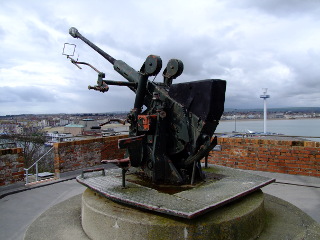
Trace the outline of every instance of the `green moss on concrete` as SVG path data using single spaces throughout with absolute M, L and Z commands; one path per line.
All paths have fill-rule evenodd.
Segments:
M 258 191 L 242 199 L 212 211 L 195 219 L 190 220 L 148 211 L 144 211 L 131 207 L 113 202 L 107 199 L 97 197 L 93 191 L 88 189 L 83 193 L 82 210 L 82 221 L 85 232 L 93 239 L 98 239 L 97 235 L 97 231 L 101 231 L 100 236 L 108 234 L 114 237 L 121 237 L 127 239 L 150 239 L 154 240 L 163 239 L 214 239 L 218 240 L 229 239 L 253 239 L 257 237 L 263 229 L 264 225 L 263 193 Z M 116 224 L 117 228 L 113 228 Z
M 278 198 L 265 194 L 264 202 L 266 214 L 266 223 L 262 233 L 258 236 L 257 240 L 271 240 L 269 239 L 285 240 L 289 239 L 296 240 L 316 240 L 320 239 L 320 225 L 306 214 L 294 206 Z M 50 208 L 31 224 L 26 234 L 25 239 L 68 240 L 85 240 L 89 239 L 85 234 L 81 226 L 81 219 L 80 215 L 81 205 L 81 195 L 78 195 Z M 138 231 L 127 229 L 140 240 L 145 239 L 167 239 L 171 240 L 184 239 L 251 239 L 238 233 L 240 238 L 233 238 L 233 232 L 228 230 L 227 225 L 223 225 L 220 229 L 209 228 L 207 222 L 199 222 L 199 224 L 188 224 L 188 221 L 182 221 L 181 226 L 171 233 L 165 226 L 172 226 L 172 222 L 176 219 L 162 219 L 157 215 L 153 217 L 164 225 L 156 230 L 150 230 L 147 225 L 140 227 L 142 235 L 135 235 Z M 116 203 L 113 214 L 116 215 L 118 220 L 121 220 L 122 214 L 130 216 L 131 212 L 127 207 Z M 245 229 L 249 230 L 256 219 L 248 217 L 245 223 L 250 226 L 243 225 Z M 119 221 L 117 226 L 114 221 L 112 225 L 103 227 L 117 228 L 121 231 L 123 226 Z M 100 199 L 102 205 L 113 204 L 104 200 L 106 199 L 93 194 L 91 196 Z M 144 216 L 151 213 L 140 211 L 142 215 L 138 218 L 143 222 Z M 101 235 L 101 239 L 114 239 L 109 234 Z M 129 235 L 129 238 L 117 238 L 120 239 L 131 239 Z M 211 236 L 206 238 L 203 236 Z M 202 216 L 207 218 L 207 215 Z
M 315 221 L 309 216 L 298 208 L 291 204 L 283 200 L 273 196 L 266 194 L 265 195 L 266 224 L 266 225 L 259 238 L 259 240 L 269 240 L 271 236 L 277 236 L 276 239 L 281 240 L 291 239 L 298 240 L 316 240 L 320 239 L 320 224 Z

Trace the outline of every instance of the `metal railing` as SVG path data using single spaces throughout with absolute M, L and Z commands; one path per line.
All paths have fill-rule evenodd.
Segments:
M 26 169 L 25 167 L 24 171 L 25 169 L 26 183 L 27 185 L 29 182 L 29 170 L 33 167 L 35 166 L 36 172 L 35 177 L 36 175 L 36 183 L 39 179 L 38 173 L 39 175 L 38 168 L 38 164 L 41 159 L 43 159 L 43 157 L 44 157 L 55 148 L 53 147 L 51 148 L 43 155 L 35 162 L 28 168 Z

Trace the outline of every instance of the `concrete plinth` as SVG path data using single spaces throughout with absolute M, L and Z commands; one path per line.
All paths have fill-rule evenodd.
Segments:
M 259 217 L 253 212 L 261 212 L 260 206 L 250 214 L 252 217 L 243 216 L 243 212 L 248 211 L 247 204 L 248 199 L 244 199 L 240 201 L 234 202 L 201 217 L 193 220 L 181 219 L 177 221 L 173 217 L 166 218 L 161 214 L 157 214 L 150 216 L 151 213 L 126 207 L 120 204 L 111 203 L 114 207 L 106 206 L 107 209 L 112 209 L 108 223 L 102 219 L 108 219 L 108 215 L 99 211 L 105 207 L 102 205 L 108 205 L 106 199 L 100 197 L 87 189 L 84 194 L 73 197 L 52 207 L 42 214 L 31 224 L 26 233 L 25 240 L 45 240 L 87 240 L 94 237 L 97 239 L 119 239 L 123 240 L 138 239 L 167 239 L 172 240 L 179 239 L 244 239 L 242 235 L 234 231 L 231 226 L 239 226 L 238 221 L 247 220 L 240 224 L 249 231 L 251 231 L 251 225 L 257 226 L 255 222 Z M 268 240 L 272 239 L 283 240 L 291 239 L 296 240 L 316 240 L 320 239 L 320 225 L 301 210 L 289 203 L 273 196 L 259 192 L 245 197 L 255 198 L 253 205 L 258 206 L 261 201 L 261 196 L 264 196 L 265 220 L 262 220 L 265 224 L 262 231 L 256 239 L 261 240 Z M 88 237 L 82 227 L 82 224 L 86 227 L 86 232 L 93 231 L 95 236 Z M 148 220 L 160 228 L 157 230 L 148 225 Z M 137 221 L 146 224 L 144 228 L 138 226 Z M 216 230 L 210 230 L 207 224 L 211 224 Z M 198 221 L 198 225 L 191 226 L 194 222 L 192 221 Z M 83 208 L 83 212 L 81 215 L 81 205 L 87 205 Z M 126 219 L 130 219 L 129 215 L 133 216 L 130 221 L 126 223 Z M 177 230 L 172 231 L 174 225 L 177 225 Z M 98 219 L 89 219 L 95 215 Z M 202 234 L 206 234 L 207 238 L 203 238 Z M 211 216 L 217 219 L 208 219 Z M 236 216 L 242 216 L 239 220 Z M 131 214 L 137 211 L 140 213 Z M 105 229 L 100 230 L 104 225 Z M 93 203 L 94 208 L 90 208 Z M 249 237 L 245 239 L 255 239 Z M 238 204 L 238 207 L 232 205 Z M 138 229 L 132 229 L 133 226 Z M 253 230 L 255 235 L 257 231 Z M 144 238 L 145 235 L 150 238 Z M 218 228 L 220 232 L 216 232 Z M 84 198 L 85 202 L 81 199 Z
M 163 239 L 173 239 L 177 240 L 182 239 L 240 239 L 246 240 L 251 239 L 256 239 L 263 229 L 265 222 L 264 199 L 262 191 L 257 191 L 240 200 L 194 219 L 189 220 L 163 214 L 159 214 L 154 212 L 144 211 L 131 207 L 113 202 L 101 196 L 89 189 L 83 193 L 82 200 L 82 226 L 87 235 L 92 239 L 126 239 L 137 240 L 148 239 L 152 240 Z

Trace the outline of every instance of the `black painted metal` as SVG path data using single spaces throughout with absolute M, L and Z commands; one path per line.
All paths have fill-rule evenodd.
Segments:
M 130 139 L 141 137 L 140 141 L 127 144 L 127 154 L 133 167 L 140 167 L 145 176 L 155 183 L 160 184 L 168 184 L 173 183 L 177 184 L 194 183 L 205 180 L 200 164 L 200 160 L 207 155 L 215 145 L 217 140 L 212 138 L 224 109 L 226 81 L 217 79 L 209 79 L 200 81 L 172 84 L 172 80 L 181 75 L 184 69 L 183 62 L 177 59 L 170 59 L 163 73 L 163 82 L 161 83 L 147 80 L 149 76 L 155 76 L 160 72 L 162 65 L 161 57 L 154 55 L 149 55 L 138 72 L 123 61 L 115 59 L 80 34 L 77 29 L 72 28 L 68 31 L 75 38 L 79 38 L 109 61 L 117 72 L 130 82 L 126 84 L 116 81 L 104 80 L 105 74 L 99 71 L 97 85 L 88 88 L 107 93 L 109 84 L 129 87 L 136 94 L 133 107 L 126 120 L 130 123 L 129 134 Z M 147 110 L 142 111 L 144 105 Z

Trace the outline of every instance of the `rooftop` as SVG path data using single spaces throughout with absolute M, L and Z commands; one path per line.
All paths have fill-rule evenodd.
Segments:
M 72 197 L 83 193 L 85 187 L 75 181 L 75 177 L 81 173 L 78 171 L 63 174 L 60 179 L 31 187 L 26 187 L 22 184 L 0 188 L 0 239 L 15 240 L 19 240 L 23 239 L 28 226 L 41 214 L 51 207 Z M 320 221 L 320 178 L 303 176 L 254 171 L 246 171 L 270 178 L 275 178 L 276 182 L 267 186 L 262 188 L 263 192 L 280 198 L 293 204 L 308 214 L 319 223 Z
M 69 124 L 64 127 L 75 127 L 82 128 L 85 126 L 78 124 Z

